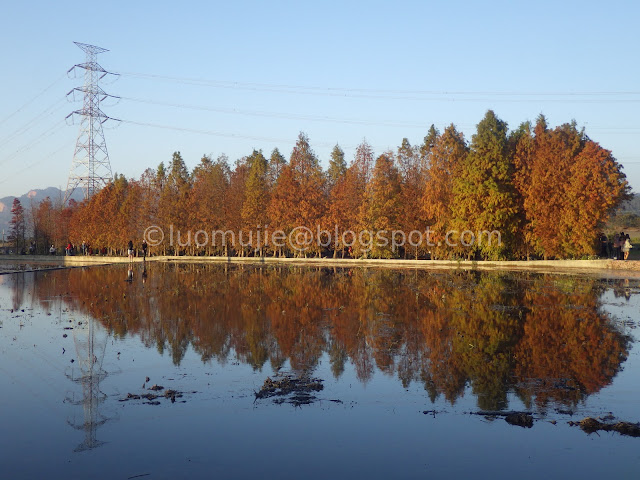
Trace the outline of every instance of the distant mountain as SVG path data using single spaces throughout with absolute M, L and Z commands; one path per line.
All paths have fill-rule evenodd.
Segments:
M 638 215 L 640 215 L 640 194 L 633 194 L 633 197 L 629 200 L 623 203 L 619 208 L 618 213 L 628 213 Z
M 18 197 L 25 211 L 29 209 L 32 203 L 37 204 L 48 196 L 53 202 L 60 201 L 64 198 L 64 192 L 55 187 L 50 187 L 45 189 L 38 189 L 32 190 L 23 195 Z M 6 239 L 9 233 L 11 216 L 11 211 L 13 202 L 16 197 L 12 196 L 0 198 L 0 235 L 4 229 Z M 80 202 L 83 198 L 83 193 L 81 189 L 76 189 L 71 198 Z
M 640 194 L 635 193 L 630 200 L 623 202 L 617 210 L 612 214 L 607 223 L 608 230 L 614 230 L 618 231 L 623 230 L 640 229 Z

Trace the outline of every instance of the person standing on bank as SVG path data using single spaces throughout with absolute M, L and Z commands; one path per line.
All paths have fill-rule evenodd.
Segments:
M 143 261 L 147 260 L 146 259 L 148 246 L 146 241 L 144 238 L 142 244 L 143 257 Z
M 129 261 L 132 262 L 133 260 L 133 253 L 134 255 L 133 246 L 133 242 L 130 240 L 129 239 L 128 246 L 128 253 Z
M 628 233 L 627 235 L 626 233 L 624 243 L 622 247 L 623 257 L 624 260 L 627 260 L 629 256 L 630 250 L 633 247 L 630 241 L 630 237 Z
M 600 257 L 604 258 L 608 258 L 609 257 L 608 248 L 608 239 L 605 233 L 603 231 L 600 235 L 599 239 L 600 243 Z

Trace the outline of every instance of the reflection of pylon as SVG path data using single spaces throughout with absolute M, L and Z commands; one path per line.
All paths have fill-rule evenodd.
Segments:
M 84 192 L 84 199 L 88 198 L 113 178 L 105 138 L 103 132 L 103 125 L 106 121 L 113 120 L 100 110 L 100 102 L 109 97 L 118 98 L 107 94 L 99 85 L 99 80 L 112 73 L 102 68 L 97 62 L 97 55 L 108 50 L 100 47 L 74 42 L 80 48 L 86 53 L 86 61 L 71 68 L 69 72 L 79 68 L 84 69 L 84 86 L 73 89 L 68 95 L 73 95 L 77 92 L 83 93 L 83 108 L 75 111 L 68 115 L 67 119 L 77 116 L 81 117 L 80 127 L 64 200 L 65 204 L 76 188 L 81 187 Z
M 83 422 L 67 421 L 71 426 L 85 432 L 85 439 L 74 451 L 78 452 L 95 448 L 105 443 L 97 440 L 97 428 L 109 420 L 99 412 L 99 405 L 106 399 L 106 394 L 100 391 L 100 383 L 107 375 L 102 366 L 106 345 L 107 336 L 97 341 L 93 318 L 89 317 L 82 326 L 75 325 L 74 330 L 74 340 L 80 373 L 77 377 L 72 370 L 68 378 L 82 386 L 83 396 L 82 401 L 71 398 L 66 399 L 71 403 L 83 406 Z

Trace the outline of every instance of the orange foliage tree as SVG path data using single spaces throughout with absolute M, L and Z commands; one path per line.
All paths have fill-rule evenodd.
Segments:
M 552 130 L 547 129 L 546 120 L 540 116 L 534 130 L 535 134 L 529 188 L 523 190 L 524 206 L 532 235 L 532 242 L 537 254 L 545 257 L 578 258 L 596 253 L 596 236 L 615 207 L 628 197 L 629 186 L 620 166 L 608 151 L 586 137 L 583 132 L 577 130 L 575 123 L 562 125 Z
M 428 175 L 425 182 L 424 191 L 421 201 L 422 205 L 421 212 L 430 228 L 430 250 L 432 258 L 446 258 L 450 252 L 445 242 L 445 236 L 451 228 L 451 209 L 454 196 L 453 189 L 453 181 L 460 173 L 461 166 L 468 152 L 467 146 L 462 133 L 457 131 L 454 125 L 450 125 L 444 131 L 442 135 L 438 135 L 433 139 L 433 143 L 430 149 Z
M 362 254 L 366 257 L 370 256 L 376 258 L 394 258 L 399 255 L 392 242 L 394 233 L 400 230 L 401 204 L 401 191 L 400 176 L 398 170 L 394 164 L 393 155 L 390 151 L 379 156 L 376 161 L 371 180 L 367 185 L 363 202 L 360 209 L 360 223 L 361 227 L 359 235 L 363 243 L 358 245 L 358 249 L 362 250 Z M 367 232 L 366 236 L 361 234 Z

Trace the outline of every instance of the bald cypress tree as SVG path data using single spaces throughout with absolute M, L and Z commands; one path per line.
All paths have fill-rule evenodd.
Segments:
M 453 187 L 455 181 L 460 175 L 462 167 L 468 153 L 468 148 L 462 133 L 457 131 L 456 127 L 452 124 L 445 129 L 443 133 L 435 138 L 430 149 L 428 175 L 425 182 L 420 211 L 430 229 L 430 248 L 431 258 L 447 258 L 451 253 L 445 242 L 447 233 L 452 227 L 452 210 L 454 195 Z
M 440 134 L 439 130 L 432 124 L 429 129 L 426 136 L 425 135 L 423 143 L 419 149 L 420 160 L 424 169 L 429 167 L 429 161 L 430 153 L 434 145 Z
M 471 231 L 475 239 L 470 246 L 472 238 L 470 234 L 458 239 L 458 253 L 471 257 L 478 253 L 482 259 L 500 259 L 509 258 L 518 226 L 518 207 L 513 180 L 513 166 L 509 153 L 507 137 L 507 124 L 496 116 L 490 109 L 478 125 L 470 146 L 470 151 L 463 163 L 460 173 L 454 180 L 454 190 L 452 227 L 460 234 L 465 231 Z M 501 241 L 497 242 L 497 237 L 493 237 L 491 243 L 486 232 L 499 232 Z
M 274 187 L 282 170 L 287 163 L 286 159 L 280 152 L 278 148 L 274 148 L 271 154 L 268 164 L 268 173 L 269 187 L 272 188 Z
M 25 234 L 26 226 L 25 213 L 20 201 L 18 198 L 14 198 L 11 211 L 12 216 L 10 222 L 10 230 L 8 239 L 10 242 L 14 242 L 16 252 L 14 253 L 19 254 L 21 250 L 25 245 Z
M 335 186 L 339 179 L 346 173 L 347 167 L 343 150 L 336 144 L 333 149 L 330 156 L 329 167 L 327 173 L 328 186 L 330 190 Z
M 620 166 L 609 152 L 598 145 L 577 129 L 575 122 L 559 126 L 552 130 L 547 127 L 546 120 L 541 116 L 536 123 L 531 166 L 530 183 L 525 195 L 524 204 L 532 237 L 532 244 L 538 254 L 544 257 L 577 258 L 595 254 L 595 240 L 611 211 L 628 196 L 629 186 Z
M 370 242 L 370 248 L 368 252 L 365 245 L 357 245 L 364 255 L 376 258 L 392 258 L 397 257 L 398 252 L 393 251 L 391 241 L 392 231 L 400 229 L 401 205 L 401 193 L 400 174 L 394 163 L 393 155 L 390 151 L 379 156 L 372 173 L 372 177 L 366 188 L 364 201 L 361 207 L 361 223 L 362 229 L 368 231 L 371 236 L 363 240 Z
M 271 199 L 269 211 L 273 223 L 272 228 L 282 230 L 288 235 L 294 228 L 303 227 L 313 230 L 321 224 L 326 200 L 324 184 L 325 178 L 317 158 L 310 145 L 308 137 L 301 132 L 291 154 L 289 163 L 283 169 L 278 179 Z M 316 243 L 306 246 L 301 237 L 294 235 L 292 246 L 296 255 L 306 254 L 306 252 L 320 253 Z
M 159 200 L 159 211 L 160 223 L 166 233 L 171 227 L 176 232 L 182 232 L 179 243 L 176 239 L 174 253 L 177 254 L 181 247 L 177 245 L 180 243 L 184 245 L 191 243 L 187 237 L 189 231 L 192 226 L 188 224 L 193 220 L 190 215 L 188 209 L 190 203 L 189 198 L 191 187 L 191 180 L 188 170 L 180 152 L 174 152 L 171 161 L 166 179 L 163 185 Z
M 251 237 L 251 247 L 259 249 L 261 256 L 263 251 L 264 242 L 258 240 L 257 229 L 261 228 L 265 228 L 268 223 L 267 210 L 269 199 L 268 176 L 268 163 L 261 151 L 254 150 L 248 161 L 249 167 L 249 171 L 245 189 L 245 195 L 242 210 L 243 227 L 255 233 Z
M 403 138 L 401 146 L 398 149 L 396 157 L 400 175 L 400 179 L 401 185 L 399 202 L 402 213 L 400 220 L 400 226 L 407 236 L 411 231 L 417 231 L 424 232 L 427 225 L 421 210 L 421 206 L 427 170 L 421 161 L 419 151 L 410 144 L 407 138 Z M 412 255 L 417 259 L 424 246 L 404 244 L 404 256 Z
M 520 124 L 517 130 L 510 133 L 509 138 L 509 147 L 514 169 L 513 181 L 515 189 L 518 206 L 519 224 L 520 228 L 516 234 L 512 255 L 517 258 L 524 258 L 529 259 L 532 253 L 535 253 L 533 232 L 531 226 L 531 220 L 525 207 L 525 203 L 530 195 L 530 187 L 532 183 L 532 171 L 534 156 L 534 144 L 533 129 L 531 123 L 527 121 Z
M 331 232 L 330 244 L 328 246 L 333 249 L 333 257 L 336 258 L 340 250 L 344 253 L 344 246 L 342 243 L 342 235 L 348 223 L 348 214 L 349 202 L 347 188 L 347 167 L 343 150 L 336 144 L 331 152 L 331 156 L 327 173 L 327 183 L 326 188 L 328 194 L 322 220 L 322 225 L 325 231 Z

